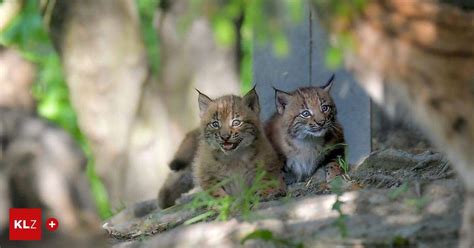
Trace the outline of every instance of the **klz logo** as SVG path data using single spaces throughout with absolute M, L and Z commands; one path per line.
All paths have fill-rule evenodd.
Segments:
M 37 208 L 10 208 L 9 231 L 9 236 L 10 240 L 41 240 L 41 209 Z

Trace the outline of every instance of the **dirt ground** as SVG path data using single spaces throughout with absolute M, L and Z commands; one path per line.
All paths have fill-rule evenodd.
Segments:
M 341 237 L 341 225 L 336 224 L 341 215 L 333 209 L 337 196 L 333 194 L 326 183 L 315 177 L 307 182 L 289 186 L 289 196 L 261 203 L 255 211 L 255 218 L 250 221 L 243 221 L 238 215 L 228 221 L 210 221 L 187 225 L 182 224 L 199 213 L 179 206 L 164 210 L 158 209 L 154 200 L 138 204 L 123 211 L 104 223 L 103 227 L 110 236 L 110 244 L 114 247 L 231 247 L 240 246 L 243 237 L 257 230 L 265 230 L 272 234 L 266 241 L 259 239 L 247 241 L 244 245 L 250 247 L 370 247 L 378 246 L 387 247 L 457 247 L 463 201 L 461 184 L 445 159 L 441 154 L 428 151 L 417 155 L 398 150 L 388 149 L 372 153 L 364 162 L 352 169 L 347 180 L 342 185 L 344 192 L 338 199 L 343 202 L 341 209 L 345 219 L 342 224 L 347 230 L 347 236 Z

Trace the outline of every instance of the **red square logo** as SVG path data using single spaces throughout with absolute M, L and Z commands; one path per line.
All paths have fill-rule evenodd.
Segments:
M 42 214 L 40 208 L 11 208 L 9 215 L 9 240 L 41 240 L 41 224 Z

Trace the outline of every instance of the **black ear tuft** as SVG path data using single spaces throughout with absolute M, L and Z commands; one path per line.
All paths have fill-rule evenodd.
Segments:
M 289 102 L 291 96 L 292 95 L 288 93 L 277 89 L 274 86 L 273 88 L 275 91 L 275 102 L 277 111 L 279 114 L 283 114 L 284 111 Z
M 259 99 L 255 86 L 243 97 L 244 104 L 245 104 L 252 110 L 257 113 L 261 112 L 260 111 Z
M 206 95 L 201 92 L 200 91 L 196 89 L 196 90 L 199 94 L 198 98 L 198 102 L 200 113 L 201 118 L 207 110 L 209 106 L 209 105 L 213 100 Z
M 333 82 L 335 78 L 335 74 L 333 73 L 329 80 L 327 81 L 325 85 L 321 86 L 322 89 L 328 92 L 331 90 L 333 83 Z

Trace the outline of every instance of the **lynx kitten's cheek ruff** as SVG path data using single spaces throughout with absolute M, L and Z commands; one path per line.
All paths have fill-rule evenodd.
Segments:
M 300 88 L 290 93 L 275 89 L 275 99 L 277 111 L 269 121 L 266 126 L 266 133 L 276 151 L 285 162 L 284 168 L 285 174 L 285 182 L 289 184 L 306 180 L 314 174 L 319 167 L 323 167 L 332 162 L 336 161 L 338 156 L 344 159 L 345 148 L 343 130 L 336 118 L 337 111 L 333 100 L 330 95 L 330 91 L 333 83 L 334 74 L 323 87 L 310 87 Z
M 242 193 L 244 187 L 252 185 L 259 170 L 266 171 L 265 181 L 273 180 L 280 183 L 278 192 L 282 193 L 285 188 L 280 175 L 282 164 L 266 137 L 263 133 L 259 118 L 260 107 L 255 89 L 253 89 L 243 97 L 228 95 L 213 100 L 199 91 L 199 105 L 201 121 L 201 134 L 193 168 L 195 182 L 205 190 L 211 189 L 217 184 L 225 182 L 221 188 L 215 190 L 231 195 L 238 195 Z

